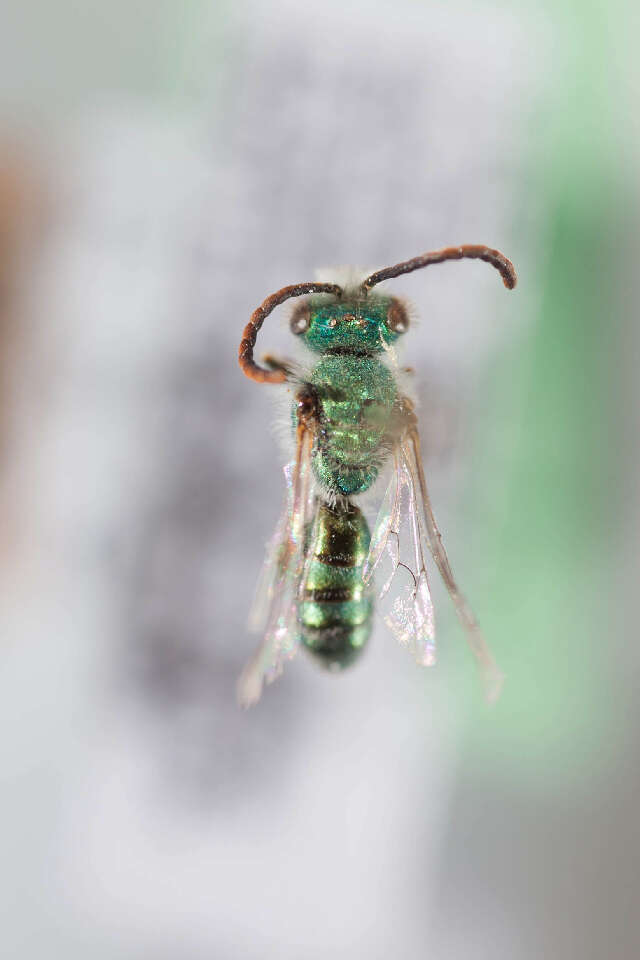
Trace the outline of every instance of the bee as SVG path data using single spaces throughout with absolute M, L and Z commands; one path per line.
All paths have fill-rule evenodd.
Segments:
M 250 619 L 250 627 L 264 637 L 237 684 L 240 703 L 248 707 L 259 699 L 264 685 L 279 676 L 285 663 L 302 645 L 321 665 L 338 672 L 357 659 L 371 634 L 374 611 L 374 582 L 378 579 L 378 600 L 388 594 L 386 624 L 399 642 L 409 648 L 419 665 L 432 665 L 436 659 L 434 612 L 426 560 L 430 555 L 448 591 L 482 675 L 488 700 L 497 698 L 503 680 L 475 616 L 455 580 L 432 509 L 423 468 L 417 420 L 413 403 L 403 389 L 394 344 L 410 330 L 410 316 L 401 300 L 373 289 L 381 282 L 448 260 L 479 259 L 496 268 L 508 290 L 515 288 L 517 277 L 512 262 L 498 251 L 481 245 L 466 245 L 433 251 L 379 270 L 353 285 L 311 281 L 284 287 L 264 300 L 246 325 L 239 347 L 239 365 L 246 376 L 259 384 L 288 384 L 293 393 L 292 412 L 293 456 L 284 469 L 286 496 L 280 520 L 268 548 Z M 303 296 L 291 315 L 290 330 L 317 358 L 306 372 L 289 361 L 267 357 L 262 367 L 253 359 L 256 340 L 263 323 L 279 304 Z M 372 533 L 357 501 L 390 464 L 390 477 Z

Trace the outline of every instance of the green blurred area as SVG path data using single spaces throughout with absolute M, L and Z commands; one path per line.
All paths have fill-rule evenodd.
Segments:
M 491 503 L 494 485 L 503 493 L 475 549 L 476 563 L 491 568 L 483 619 L 498 660 L 508 676 L 501 701 L 490 716 L 475 714 L 465 764 L 519 767 L 520 781 L 539 790 L 556 789 L 558 780 L 591 780 L 605 775 L 624 748 L 624 719 L 631 691 L 621 689 L 613 667 L 620 646 L 634 642 L 633 631 L 625 631 L 619 546 L 624 517 L 620 500 L 625 421 L 619 410 L 626 333 L 631 319 L 623 315 L 618 291 L 623 267 L 618 256 L 626 241 L 628 207 L 611 98 L 617 87 L 613 51 L 607 47 L 607 24 L 612 8 L 576 6 L 555 15 L 557 23 L 555 78 L 532 136 L 535 140 L 525 172 L 533 189 L 540 190 L 541 242 L 537 273 L 521 275 L 516 309 L 525 311 L 529 329 L 499 360 L 486 382 L 487 400 L 476 434 L 482 446 L 475 458 L 483 480 L 472 474 Z

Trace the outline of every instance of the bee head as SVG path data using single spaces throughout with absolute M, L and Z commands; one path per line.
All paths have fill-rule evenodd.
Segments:
M 331 299 L 320 302 L 313 296 L 299 304 L 291 318 L 291 331 L 301 337 L 311 349 L 321 352 L 342 350 L 354 353 L 374 353 L 383 350 L 409 328 L 408 312 L 396 298 L 371 293 L 372 288 L 385 281 L 431 265 L 451 260 L 476 259 L 489 263 L 499 272 L 506 287 L 513 290 L 517 281 L 516 271 L 510 260 L 497 250 L 479 244 L 468 244 L 429 252 L 372 273 L 355 288 L 343 287 L 335 283 L 317 281 L 294 284 L 284 287 L 267 297 L 253 313 L 243 332 L 238 351 L 239 364 L 245 375 L 258 383 L 283 383 L 288 379 L 285 368 L 268 369 L 257 364 L 254 359 L 254 349 L 258 334 L 266 317 L 280 304 L 291 298 L 316 293 L 328 294 Z
M 332 300 L 311 297 L 299 303 L 292 314 L 290 323 L 291 331 L 298 336 L 314 351 L 322 352 L 340 349 L 363 353 L 373 353 L 382 351 L 410 327 L 406 309 L 398 299 L 381 295 L 353 296 L 346 295 Z

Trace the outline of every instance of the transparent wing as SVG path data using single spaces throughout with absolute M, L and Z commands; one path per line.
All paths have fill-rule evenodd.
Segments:
M 425 666 L 435 664 L 436 657 L 434 613 L 426 565 L 427 545 L 420 519 L 415 481 L 403 444 L 395 449 L 392 475 L 375 524 L 369 553 L 363 569 L 363 579 L 367 584 L 377 570 L 382 582 L 378 597 L 383 598 L 394 584 L 398 584 L 398 592 L 393 601 L 390 613 L 385 616 L 385 622 L 398 641 L 410 649 L 418 663 Z M 410 583 L 403 585 L 399 573 L 403 570 Z
M 283 468 L 285 483 L 285 491 L 281 514 L 274 532 L 266 547 L 265 558 L 257 582 L 254 596 L 248 619 L 248 627 L 251 633 L 259 634 L 264 632 L 270 613 L 278 584 L 282 577 L 282 561 L 292 521 L 294 460 Z
M 417 431 L 412 430 L 394 451 L 394 469 L 374 527 L 369 554 L 363 570 L 363 579 L 368 583 L 376 572 L 381 573 L 386 568 L 379 595 L 382 599 L 397 582 L 398 592 L 384 621 L 400 643 L 409 646 L 419 664 L 430 665 L 436 662 L 435 622 L 425 558 L 430 553 L 443 579 L 465 631 L 469 645 L 480 667 L 487 699 L 491 702 L 498 697 L 504 677 L 495 663 L 475 616 L 457 585 L 434 517 L 424 475 Z M 409 585 L 402 587 L 400 571 L 406 571 L 410 580 Z
M 298 644 L 297 601 L 305 560 L 305 530 L 311 516 L 313 499 L 310 464 L 312 443 L 312 434 L 305 429 L 298 439 L 296 459 L 284 468 L 286 491 L 283 510 L 275 532 L 267 547 L 265 561 L 259 579 L 249 619 L 249 627 L 254 632 L 264 631 L 263 639 L 238 680 L 238 700 L 246 708 L 259 701 L 264 683 L 270 683 L 280 675 L 285 661 L 295 655 Z
M 429 550 L 448 591 L 466 635 L 468 644 L 480 669 L 485 691 L 486 700 L 493 702 L 499 697 L 504 678 L 491 653 L 475 615 L 461 592 L 455 579 L 434 516 L 426 484 L 422 462 L 418 432 L 414 428 L 402 445 L 403 454 L 410 470 L 420 506 L 420 520 Z

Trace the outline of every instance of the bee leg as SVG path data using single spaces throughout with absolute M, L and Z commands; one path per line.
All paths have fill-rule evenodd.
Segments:
M 307 385 L 297 393 L 296 404 L 296 416 L 297 420 L 295 470 L 293 492 L 293 510 L 294 516 L 303 517 L 310 488 L 310 462 L 314 436 L 317 424 L 317 400 L 315 395 Z M 300 531 L 298 535 L 302 535 L 304 528 L 304 524 Z
M 273 371 L 281 371 L 284 375 L 286 381 L 299 379 L 297 365 L 292 361 L 285 358 L 281 358 L 271 354 L 265 354 L 262 359 L 266 367 Z
M 493 702 L 498 698 L 504 678 L 491 653 L 475 615 L 456 582 L 434 515 L 427 487 L 422 461 L 417 421 L 411 401 L 403 397 L 402 404 L 406 432 L 403 446 L 408 446 L 413 460 L 418 481 L 425 533 L 429 549 L 453 603 L 460 621 L 465 631 L 468 644 L 482 672 L 487 700 Z
M 295 457 L 292 466 L 290 506 L 277 533 L 279 541 L 272 545 L 270 563 L 275 563 L 274 578 L 269 590 L 271 594 L 264 637 L 239 678 L 237 690 L 238 700 L 242 706 L 249 707 L 259 700 L 265 681 L 269 682 L 281 673 L 285 661 L 294 655 L 299 641 L 297 626 L 297 593 L 304 562 L 304 532 L 309 519 L 310 495 L 311 489 L 310 462 L 316 419 L 316 398 L 306 387 L 298 392 L 296 412 L 297 418 Z

